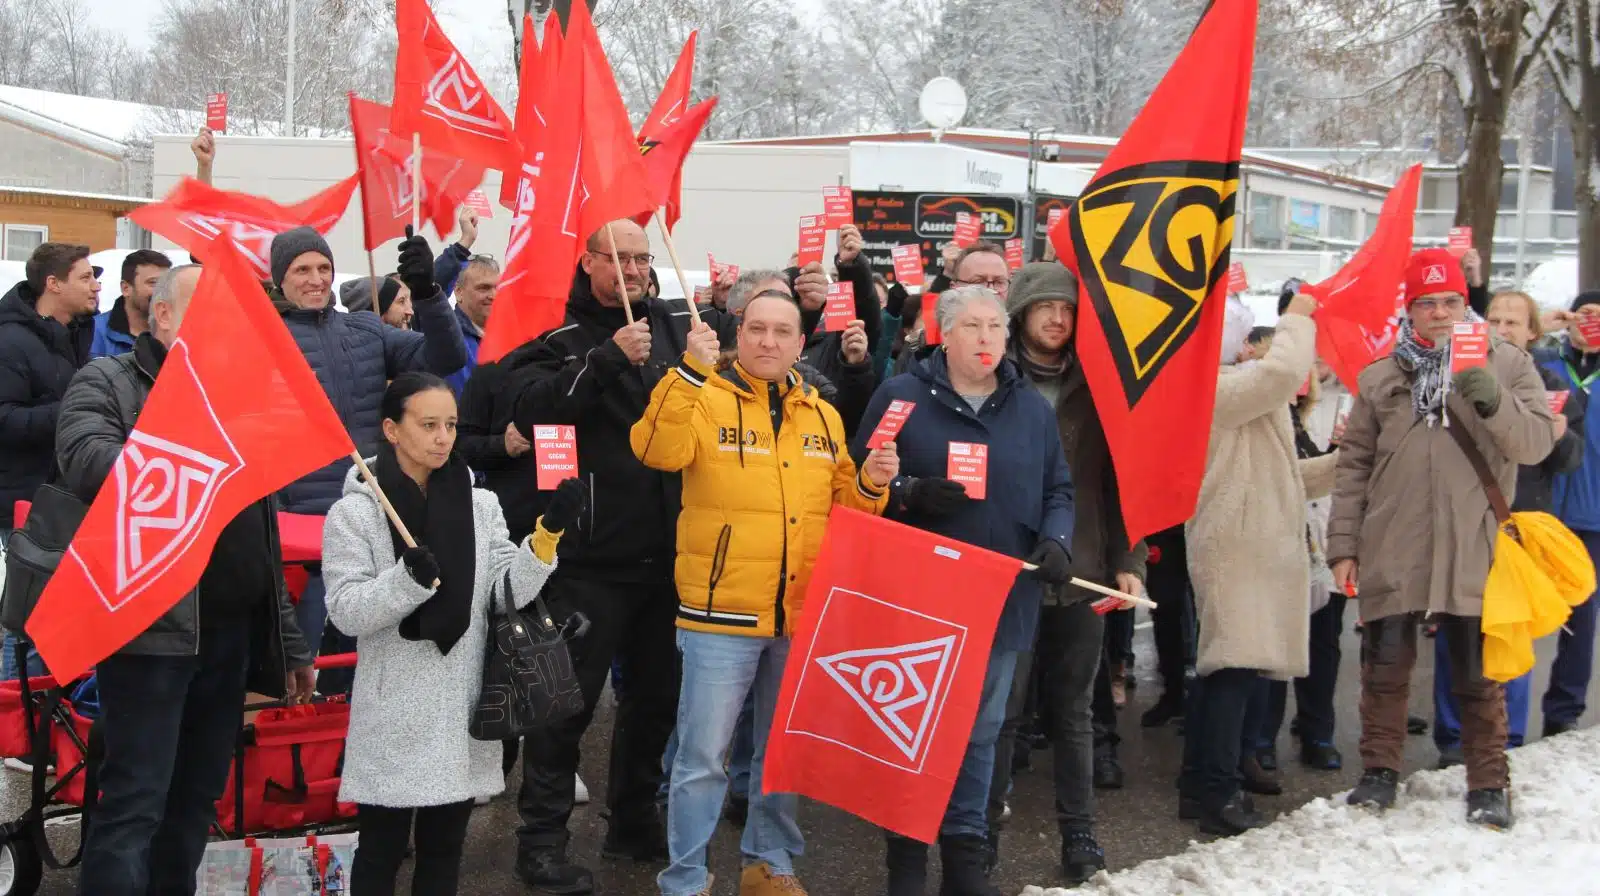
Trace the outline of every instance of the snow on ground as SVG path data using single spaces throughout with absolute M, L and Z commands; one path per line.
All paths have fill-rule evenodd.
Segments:
M 1103 873 L 1077 890 L 1029 886 L 1021 896 L 1371 896 L 1377 894 L 1448 896 L 1504 892 L 1564 896 L 1592 896 L 1600 892 L 1600 727 L 1535 742 L 1511 753 L 1515 826 L 1502 834 L 1466 823 L 1464 769 L 1420 772 L 1404 783 L 1397 807 L 1382 815 L 1346 806 L 1342 795 L 1312 802 L 1267 827 L 1239 837 L 1192 845 L 1186 852 L 1112 874 Z

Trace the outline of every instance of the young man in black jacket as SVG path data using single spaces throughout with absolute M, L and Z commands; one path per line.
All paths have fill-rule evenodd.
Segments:
M 223 528 L 197 587 L 140 635 L 97 666 L 105 756 L 100 773 L 101 799 L 89 818 L 79 891 L 84 896 L 142 896 L 147 893 L 191 893 L 233 757 L 247 690 L 297 700 L 311 696 L 313 656 L 299 633 L 283 582 L 275 502 L 269 497 L 248 506 Z M 64 484 L 89 504 L 109 478 L 155 382 L 199 277 L 199 267 L 187 264 L 163 274 L 152 298 L 150 329 L 136 338 L 132 353 L 93 360 L 74 378 L 61 404 L 57 453 Z
M 644 413 L 652 388 L 683 353 L 692 319 L 687 304 L 647 298 L 651 261 L 648 238 L 639 226 L 623 219 L 606 228 L 590 237 L 573 280 L 564 324 L 517 353 L 518 365 L 503 372 L 517 431 L 531 443 L 536 425 L 575 425 L 580 474 L 589 485 L 590 503 L 575 529 L 563 535 L 559 569 L 547 587 L 547 597 L 558 613 L 583 610 L 593 625 L 573 657 L 586 700 L 585 714 L 525 739 L 517 872 L 538 893 L 585 894 L 593 891 L 592 873 L 569 860 L 566 853 L 580 744 L 615 657 L 637 672 L 622 695 L 612 736 L 608 792 L 609 828 L 602 855 L 653 862 L 666 860 L 666 835 L 655 801 L 664 747 L 675 723 L 679 678 L 675 631 L 678 602 L 673 577 L 676 520 L 681 504 L 681 477 L 648 469 L 636 459 L 628 438 L 632 426 Z M 634 322 L 628 324 L 622 303 L 630 304 Z

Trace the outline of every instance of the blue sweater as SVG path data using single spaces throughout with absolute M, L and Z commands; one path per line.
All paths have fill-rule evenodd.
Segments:
M 1572 530 L 1583 532 L 1600 532 L 1600 414 L 1586 413 L 1581 422 L 1583 442 L 1581 466 L 1572 471 L 1555 475 L 1553 483 L 1553 513 Z M 1575 392 L 1581 392 L 1586 401 L 1593 386 L 1593 381 L 1585 385 L 1576 374 L 1582 367 L 1582 355 L 1568 344 L 1558 349 L 1535 349 L 1532 354 L 1536 364 L 1544 371 L 1552 373 Z M 1589 375 L 1600 381 L 1600 367 Z
M 1041 394 L 1026 385 L 1013 361 L 1001 361 L 998 388 L 977 413 L 951 386 L 943 351 L 922 360 L 912 360 L 909 372 L 894 377 L 877 388 L 852 444 L 852 456 L 861 464 L 867 453 L 866 444 L 891 401 L 901 399 L 917 403 L 897 438 L 901 477 L 894 482 L 895 497 L 885 515 L 890 519 L 1013 557 L 1026 559 L 1044 537 L 1055 540 L 1070 553 L 1074 520 L 1073 486 L 1063 452 L 1054 408 Z M 972 501 L 950 517 L 934 518 L 909 512 L 899 498 L 908 478 L 946 478 L 949 442 L 983 443 L 990 446 L 985 501 Z M 1025 570 L 1014 583 L 996 631 L 994 649 L 1018 651 L 1032 649 L 1042 594 L 1040 582 Z

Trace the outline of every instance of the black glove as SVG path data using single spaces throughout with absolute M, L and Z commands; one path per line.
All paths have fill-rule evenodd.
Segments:
M 439 580 L 439 568 L 437 562 L 429 549 L 425 545 L 404 549 L 401 560 L 410 576 L 425 589 L 432 590 Z
M 1070 570 L 1070 557 L 1066 549 L 1056 539 L 1046 539 L 1040 540 L 1027 561 L 1038 567 L 1034 572 L 1035 577 L 1047 583 L 1058 585 L 1066 584 L 1071 577 Z
M 434 255 L 425 238 L 414 234 L 409 224 L 406 229 L 407 236 L 400 244 L 397 270 L 401 280 L 410 290 L 413 302 L 432 298 L 435 292 L 434 269 Z
M 884 310 L 887 315 L 900 318 L 906 301 L 909 295 L 906 289 L 898 282 L 889 284 Z
M 903 504 L 909 512 L 936 517 L 944 517 L 956 512 L 969 501 L 964 484 L 949 479 L 924 477 L 912 479 L 905 490 Z
M 588 494 L 587 484 L 580 478 L 570 478 L 561 482 L 557 487 L 540 521 L 540 525 L 551 534 L 563 532 L 577 521 L 587 502 Z

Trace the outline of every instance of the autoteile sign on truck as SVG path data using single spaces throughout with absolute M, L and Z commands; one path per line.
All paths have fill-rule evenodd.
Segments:
M 1015 197 L 936 193 L 882 192 L 855 190 L 855 224 L 863 235 L 865 253 L 875 270 L 891 280 L 895 279 L 892 251 L 896 245 L 915 244 L 920 246 L 925 270 L 936 270 L 941 246 L 955 237 L 958 215 L 965 213 L 980 220 L 980 239 L 998 244 L 1021 235 L 1020 200 Z

